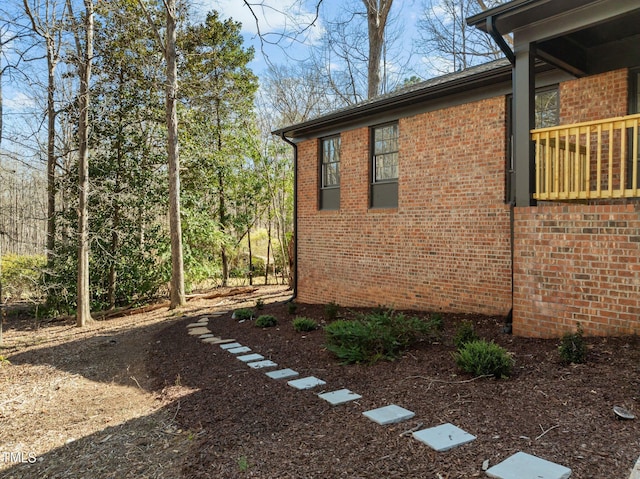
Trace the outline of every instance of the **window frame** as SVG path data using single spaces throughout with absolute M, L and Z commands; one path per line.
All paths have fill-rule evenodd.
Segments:
M 318 156 L 319 160 L 318 171 L 319 178 L 318 179 L 318 209 L 323 210 L 336 210 L 340 209 L 340 191 L 341 177 L 340 173 L 341 153 L 341 136 L 338 134 L 325 137 L 319 139 L 318 148 Z M 326 177 L 327 165 L 337 165 L 335 175 L 337 183 L 325 184 Z M 334 143 L 332 148 L 333 154 L 331 160 L 335 160 L 337 155 L 337 161 L 324 161 L 328 158 L 326 155 L 328 142 Z M 337 149 L 336 146 L 336 139 L 337 141 Z
M 369 168 L 370 192 L 369 207 L 373 209 L 380 208 L 397 208 L 398 204 L 398 186 L 399 180 L 400 134 L 399 121 L 395 120 L 388 122 L 376 125 L 370 127 L 369 136 Z M 395 155 L 395 164 L 391 168 L 395 167 L 395 177 L 378 178 L 378 160 L 389 155 Z M 384 150 L 383 152 L 377 150 L 376 132 L 390 127 L 394 127 L 396 136 L 387 138 L 384 137 L 377 141 L 383 143 L 391 141 L 395 145 L 395 149 Z

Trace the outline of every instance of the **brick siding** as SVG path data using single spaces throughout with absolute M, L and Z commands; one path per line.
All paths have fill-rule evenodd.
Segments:
M 318 211 L 318 140 L 306 141 L 299 146 L 298 258 L 299 264 L 298 291 L 299 301 L 317 303 L 333 301 L 346 306 L 368 306 L 383 305 L 400 309 L 413 309 L 506 314 L 511 306 L 509 209 L 504 199 L 505 98 L 494 98 L 399 120 L 399 192 L 397 209 L 369 209 L 369 129 L 361 128 L 343 132 L 341 140 L 341 207 L 339 211 Z
M 515 209 L 513 332 L 520 336 L 543 337 L 557 337 L 568 331 L 575 331 L 578 321 L 588 335 L 619 335 L 640 333 L 640 204 L 629 201 L 618 200 L 599 204 L 566 203 L 562 204 L 540 204 L 536 207 Z M 567 124 L 626 115 L 628 107 L 628 82 L 626 70 L 619 70 L 560 84 L 560 112 L 561 124 Z
M 393 308 L 506 314 L 512 306 L 511 285 L 510 221 L 509 206 L 504 204 L 505 148 L 505 99 L 501 97 L 444 109 L 399 120 L 399 188 L 398 209 L 369 209 L 369 129 L 361 128 L 343 132 L 341 158 L 341 206 L 339 211 L 318 211 L 318 140 L 307 140 L 298 146 L 298 297 L 301 302 L 324 303 L 335 301 L 344 306 L 366 306 L 385 305 Z M 514 333 L 521 336 L 556 337 L 567 331 L 574 331 L 578 321 L 589 335 L 640 333 L 640 202 L 618 201 L 607 204 L 543 204 L 514 210 L 514 277 L 513 309 Z M 620 70 L 560 84 L 560 119 L 562 124 L 626 115 L 627 111 L 627 70 Z
M 514 294 L 513 333 L 521 336 L 538 337 L 557 337 L 568 331 L 575 331 L 578 321 L 587 335 L 623 335 L 640 333 L 640 202 L 624 205 L 547 205 L 515 209 Z

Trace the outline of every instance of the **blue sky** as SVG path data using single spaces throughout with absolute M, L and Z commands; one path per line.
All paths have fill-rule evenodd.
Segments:
M 258 75 L 266 68 L 265 53 L 271 63 L 280 64 L 304 60 L 308 54 L 308 47 L 317 42 L 324 32 L 323 20 L 345 8 L 345 0 L 322 0 L 320 16 L 316 19 L 315 10 L 316 0 L 248 0 L 253 4 L 262 4 L 253 6 L 253 14 L 242 0 L 199 0 L 196 4 L 202 13 L 215 8 L 225 17 L 230 17 L 242 23 L 242 31 L 246 44 L 256 48 L 256 58 L 251 66 Z M 395 0 L 392 10 L 392 15 L 397 15 L 402 24 L 405 35 L 403 48 L 408 51 L 411 47 L 412 33 L 421 10 L 421 0 Z M 261 41 L 257 30 L 268 40 L 277 40 L 283 31 L 299 31 L 301 25 L 308 28 L 302 33 L 297 35 L 294 40 L 282 39 L 277 47 Z M 360 9 L 364 9 L 361 0 L 354 0 Z M 258 26 L 253 15 L 257 17 Z

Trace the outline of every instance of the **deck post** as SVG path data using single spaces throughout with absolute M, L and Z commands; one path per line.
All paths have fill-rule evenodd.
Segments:
M 535 148 L 534 143 L 531 139 L 530 130 L 534 128 L 535 122 L 535 45 L 528 43 L 517 45 L 515 53 L 516 58 L 514 72 L 513 94 L 514 102 L 514 148 L 515 202 L 517 206 L 530 206 L 534 204 L 533 195 L 535 187 L 535 169 L 534 154 Z

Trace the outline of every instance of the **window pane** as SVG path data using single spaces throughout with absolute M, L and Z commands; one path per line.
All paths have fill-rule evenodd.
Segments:
M 559 114 L 558 89 L 537 92 L 535 98 L 535 128 L 542 128 L 556 126 L 559 124 Z
M 398 153 L 391 153 L 384 155 L 377 155 L 375 158 L 375 181 L 379 181 L 394 180 L 398 178 Z
M 398 124 L 393 124 L 380 127 L 374 129 L 373 140 L 374 140 L 373 151 L 373 181 L 390 181 L 397 180 L 398 176 Z
M 326 187 L 339 186 L 339 172 L 338 168 L 339 164 L 337 163 L 329 163 L 323 165 L 323 186 Z
M 321 188 L 339 186 L 339 173 L 340 151 L 340 137 L 333 137 L 322 140 L 322 155 Z

